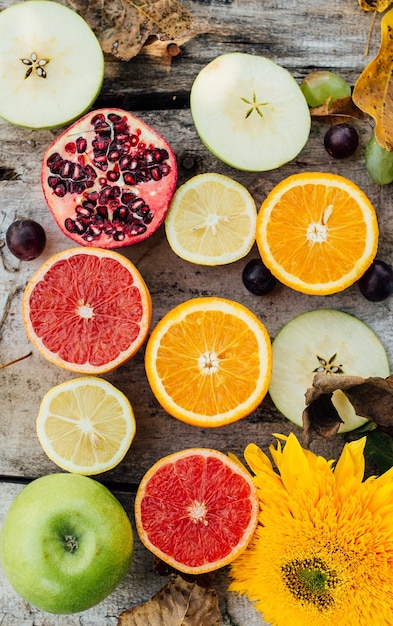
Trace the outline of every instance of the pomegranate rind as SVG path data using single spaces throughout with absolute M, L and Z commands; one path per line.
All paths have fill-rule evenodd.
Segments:
M 143 120 L 121 109 L 97 109 L 80 118 L 53 141 L 44 154 L 41 170 L 41 184 L 46 202 L 57 224 L 64 234 L 80 245 L 106 249 L 115 249 L 136 244 L 151 236 L 163 223 L 176 188 L 178 172 L 176 157 L 173 150 L 165 138 Z M 102 208 L 107 208 L 107 213 L 103 217 Z
M 22 300 L 22 313 L 25 330 L 30 341 L 40 354 L 51 363 L 73 372 L 89 374 L 101 374 L 114 370 L 136 354 L 145 341 L 150 327 L 152 309 L 151 296 L 143 277 L 133 263 L 116 251 L 78 247 L 59 252 L 45 262 L 30 279 L 25 289 Z
M 246 468 L 223 453 L 209 448 L 191 448 L 168 455 L 156 462 L 144 475 L 137 491 L 135 502 L 136 528 L 141 541 L 153 554 L 178 571 L 195 575 L 214 571 L 230 563 L 245 550 L 255 531 L 258 522 L 259 504 L 255 486 Z

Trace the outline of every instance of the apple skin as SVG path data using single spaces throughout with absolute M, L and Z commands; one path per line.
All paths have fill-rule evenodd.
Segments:
M 75 474 L 55 473 L 33 480 L 18 494 L 8 511 L 0 532 L 0 561 L 6 576 L 15 590 L 22 598 L 41 610 L 57 614 L 68 614 L 83 611 L 99 603 L 111 593 L 124 577 L 130 565 L 133 549 L 133 534 L 129 519 L 121 504 L 107 488 L 91 478 Z M 73 550 L 65 549 L 66 536 L 71 536 L 69 543 Z
M 0 116 L 11 124 L 19 127 L 37 130 L 56 129 L 70 124 L 89 110 L 96 100 L 101 90 L 104 79 L 105 65 L 104 55 L 99 41 L 84 17 L 71 8 L 52 0 L 28 0 L 8 6 L 0 12 L 0 83 L 1 93 L 7 93 L 7 97 L 0 100 Z M 45 79 L 36 76 L 34 69 L 29 77 L 25 79 L 25 71 L 28 66 L 21 63 L 20 58 L 34 52 L 39 52 L 42 57 L 50 61 L 45 68 L 47 75 Z

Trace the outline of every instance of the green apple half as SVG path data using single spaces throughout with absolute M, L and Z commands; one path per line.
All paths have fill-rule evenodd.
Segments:
M 57 473 L 38 478 L 30 483 L 18 494 L 8 511 L 0 533 L 0 560 L 5 574 L 13 588 L 27 601 L 41 610 L 57 614 L 67 614 L 83 611 L 97 604 L 110 594 L 124 577 L 130 564 L 133 548 L 133 536 L 130 522 L 121 504 L 105 486 L 90 478 L 75 474 Z
M 95 35 L 83 18 L 69 8 L 51 0 L 29 0 L 8 7 L 0 12 L 0 116 L 13 124 L 34 129 L 47 128 L 54 128 L 67 124 L 81 115 L 91 106 L 100 92 L 104 75 L 104 56 L 100 45 Z
M 376 376 L 386 378 L 390 373 L 388 359 L 384 346 L 370 327 L 352 315 L 333 309 L 319 309 L 304 313 L 290 320 L 278 333 L 272 343 L 273 357 L 273 365 L 269 393 L 277 409 L 286 417 L 297 425 L 302 427 L 302 414 L 305 407 L 305 394 L 317 372 L 344 374 L 363 377 Z M 357 415 L 351 403 L 341 391 L 337 390 L 333 393 L 332 402 L 344 423 L 340 425 L 339 432 L 348 432 L 362 425 L 367 421 L 364 417 Z
M 287 70 L 265 57 L 242 53 L 229 53 L 217 57 L 199 72 L 192 86 L 190 98 L 191 112 L 196 129 L 202 141 L 213 154 L 226 163 L 235 168 L 248 171 L 265 171 L 274 169 L 295 158 L 305 145 L 309 136 L 311 124 L 309 108 L 299 85 Z

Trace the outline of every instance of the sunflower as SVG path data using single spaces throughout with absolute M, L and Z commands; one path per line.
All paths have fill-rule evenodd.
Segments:
M 245 552 L 232 563 L 230 590 L 247 595 L 268 622 L 275 626 L 393 626 L 393 468 L 378 477 L 371 477 L 363 482 L 365 462 L 363 453 L 366 437 L 346 444 L 337 464 L 302 448 L 295 435 L 291 434 L 287 437 L 276 435 L 286 441 L 284 447 L 278 441 L 277 448 L 269 447 L 278 472 L 274 470 L 269 458 L 254 444 L 247 445 L 244 455 L 253 472 L 260 500 L 259 522 L 255 535 Z

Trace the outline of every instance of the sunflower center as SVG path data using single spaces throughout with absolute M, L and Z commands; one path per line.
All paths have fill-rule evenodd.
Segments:
M 319 570 L 311 569 L 299 569 L 297 573 L 298 578 L 305 587 L 311 591 L 315 593 L 322 593 L 326 591 L 326 587 L 327 575 Z
M 334 603 L 334 599 L 331 591 L 338 585 L 338 578 L 336 572 L 328 567 L 323 560 L 317 557 L 313 557 L 302 560 L 298 559 L 288 562 L 282 566 L 283 579 L 287 588 L 294 597 L 302 604 L 312 604 L 321 611 L 332 607 Z

